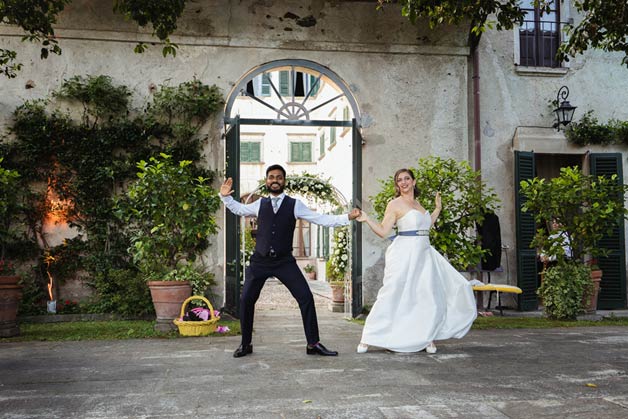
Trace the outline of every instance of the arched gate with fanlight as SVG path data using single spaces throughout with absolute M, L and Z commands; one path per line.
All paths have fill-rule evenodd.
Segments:
M 305 60 L 277 60 L 258 66 L 243 76 L 230 93 L 225 107 L 226 169 L 226 176 L 234 179 L 234 196 L 240 197 L 239 179 L 240 175 L 240 128 L 244 125 L 267 125 L 329 127 L 352 127 L 352 206 L 361 205 L 362 193 L 361 185 L 362 157 L 361 151 L 363 142 L 360 130 L 360 113 L 357 104 L 346 83 L 337 75 L 329 69 L 314 62 Z M 226 211 L 226 229 L 225 310 L 235 316 L 239 316 L 241 277 L 240 224 L 237 216 Z M 351 310 L 353 316 L 357 316 L 362 310 L 362 255 L 361 246 L 362 236 L 361 223 L 352 223 Z M 247 96 L 264 107 L 271 110 L 274 118 L 244 118 L 233 109 L 237 96 Z M 347 99 L 354 118 L 339 120 L 315 119 L 317 111 L 342 98 Z M 322 83 L 322 81 L 333 84 L 339 93 L 322 102 L 312 100 Z

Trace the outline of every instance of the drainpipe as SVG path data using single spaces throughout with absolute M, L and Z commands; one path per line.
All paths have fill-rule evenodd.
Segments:
M 472 77 L 473 83 L 473 124 L 474 146 L 474 169 L 479 172 L 480 180 L 481 178 L 481 140 L 480 117 L 480 87 L 479 64 L 479 53 L 477 44 L 472 47 L 472 61 L 473 73 Z

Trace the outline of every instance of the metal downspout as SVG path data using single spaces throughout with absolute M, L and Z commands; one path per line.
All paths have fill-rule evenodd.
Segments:
M 476 45 L 472 50 L 472 61 L 473 73 L 472 77 L 473 83 L 473 123 L 474 145 L 474 169 L 479 172 L 480 180 L 482 176 L 481 171 L 481 140 L 480 117 L 480 87 L 479 64 L 479 50 Z

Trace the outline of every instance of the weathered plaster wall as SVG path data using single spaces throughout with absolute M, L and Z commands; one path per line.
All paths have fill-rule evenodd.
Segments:
M 139 97 L 134 105 L 139 107 L 150 93 L 149 85 L 165 83 L 175 84 L 197 77 L 207 84 L 217 84 L 226 95 L 242 76 L 256 66 L 276 59 L 308 59 L 328 67 L 346 81 L 356 98 L 363 116 L 365 145 L 363 149 L 363 194 L 366 200 L 379 191 L 377 179 L 389 177 L 398 167 L 416 164 L 418 158 L 433 154 L 460 159 L 468 159 L 467 95 L 468 71 L 464 32 L 452 30 L 430 31 L 423 25 L 413 26 L 400 15 L 398 6 L 391 5 L 378 12 L 373 2 L 311 1 L 264 1 L 206 0 L 190 3 L 179 24 L 179 31 L 171 39 L 180 45 L 176 58 L 162 58 L 160 46 L 152 46 L 144 55 L 133 54 L 133 46 L 139 40 L 154 42 L 149 33 L 111 11 L 111 3 L 92 0 L 74 0 L 62 16 L 56 29 L 64 54 L 41 61 L 35 46 L 20 42 L 19 31 L 10 27 L 0 27 L 3 46 L 16 49 L 25 65 L 17 80 L 0 79 L 0 127 L 6 128 L 11 113 L 23 100 L 43 97 L 59 86 L 62 80 L 74 75 L 103 74 L 111 76 L 115 82 L 129 86 Z M 365 301 L 371 304 L 381 283 L 384 250 L 387 244 L 369 231 L 364 232 Z M 210 166 L 222 170 L 224 166 L 224 144 L 220 119 L 219 115 L 206 129 L 211 139 L 206 150 Z M 224 236 L 222 230 L 212 244 L 207 260 L 214 265 L 218 278 L 222 278 Z M 35 88 L 24 89 L 28 79 L 34 82 Z M 372 210 L 365 201 L 365 210 Z
M 591 51 L 572 59 L 565 71 L 552 71 L 530 72 L 514 64 L 515 33 L 511 31 L 500 32 L 490 31 L 483 36 L 480 48 L 481 90 L 482 166 L 483 179 L 496 190 L 502 201 L 502 208 L 499 214 L 503 244 L 510 248 L 503 256 L 507 255 L 511 273 L 495 275 L 497 281 L 516 284 L 516 252 L 514 162 L 514 149 L 550 154 L 578 154 L 583 155 L 587 152 L 618 152 L 623 154 L 624 183 L 628 182 L 628 148 L 624 146 L 605 147 L 601 146 L 576 147 L 567 142 L 563 133 L 551 128 L 554 121 L 554 116 L 550 102 L 555 99 L 560 86 L 567 85 L 570 91 L 568 101 L 577 108 L 573 120 L 579 120 L 586 111 L 593 110 L 601 122 L 613 118 L 628 120 L 628 69 L 621 65 L 621 55 Z M 522 135 L 516 137 L 517 128 Z M 502 265 L 507 266 L 503 259 Z

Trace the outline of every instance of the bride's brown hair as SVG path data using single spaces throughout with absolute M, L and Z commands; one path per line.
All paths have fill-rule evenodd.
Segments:
M 394 180 L 395 198 L 400 196 L 401 192 L 397 184 L 397 177 L 402 173 L 408 173 L 413 180 L 415 180 L 415 176 L 411 170 L 406 168 L 402 168 L 402 169 L 397 170 L 394 175 Z M 418 189 L 416 185 L 414 185 L 413 194 L 414 198 L 418 197 L 419 193 Z

